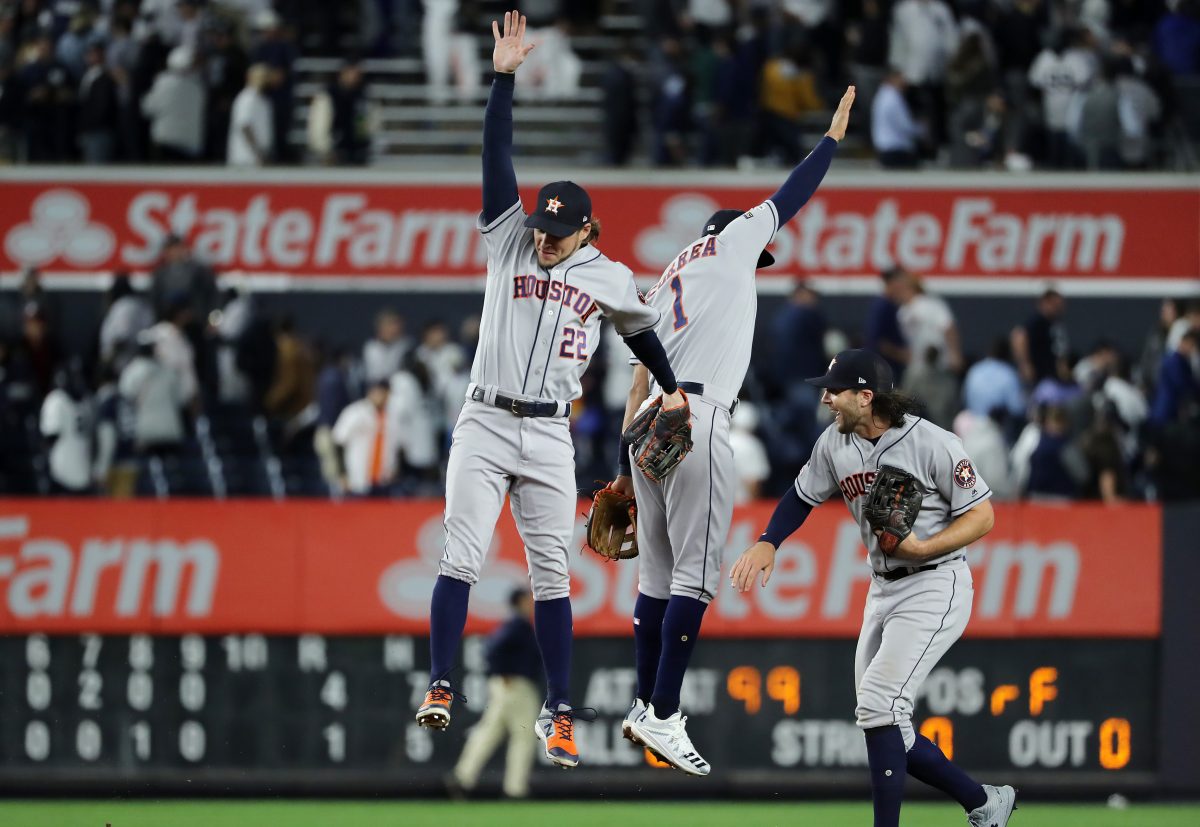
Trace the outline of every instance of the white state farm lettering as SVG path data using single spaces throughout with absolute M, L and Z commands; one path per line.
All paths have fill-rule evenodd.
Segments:
M 872 579 L 857 524 L 852 519 L 839 520 L 823 571 L 820 556 L 801 534 L 779 546 L 774 572 L 767 585 L 742 594 L 725 587 L 718 592 L 708 611 L 730 621 L 749 618 L 753 606 L 763 618 L 785 622 L 817 617 L 832 622 L 861 615 L 861 591 Z M 984 619 L 1009 617 L 1017 620 L 1041 617 L 1055 621 L 1072 616 L 1084 560 L 1078 547 L 1065 539 L 1041 543 L 1031 541 L 984 540 L 971 545 L 968 559 L 977 584 L 973 616 Z M 416 531 L 417 558 L 404 557 L 381 571 L 376 588 L 383 606 L 396 615 L 412 619 L 427 619 L 429 593 L 433 588 L 444 543 L 444 529 L 440 517 L 432 517 Z M 637 566 L 608 564 L 596 555 L 573 555 L 571 562 L 573 614 L 579 620 L 610 611 L 620 617 L 632 617 L 637 594 Z M 473 590 L 471 612 L 479 618 L 504 618 L 509 585 L 526 579 L 525 563 L 500 558 L 502 539 L 496 534 L 478 585 Z M 726 569 L 756 539 L 758 529 L 748 518 L 734 521 L 724 548 L 723 563 Z M 576 525 L 571 547 L 583 545 L 584 527 L 582 519 Z
M 211 615 L 220 564 L 219 550 L 205 538 L 181 542 L 169 539 L 85 539 L 78 550 L 56 538 L 28 537 L 28 520 L 22 517 L 0 519 L 0 539 L 23 539 L 17 553 L 0 555 L 0 582 L 7 610 L 16 618 L 26 619 L 94 616 L 98 610 L 97 599 L 103 581 L 115 579 L 117 587 L 111 610 L 116 617 L 135 617 L 142 614 L 148 596 L 151 617 L 168 617 L 181 614 L 192 618 Z
M 270 194 L 253 195 L 241 209 L 203 206 L 196 192 L 175 196 L 163 191 L 149 190 L 139 193 L 129 204 L 126 220 L 135 240 L 122 246 L 121 255 L 126 265 L 142 267 L 151 265 L 158 259 L 163 241 L 171 232 L 190 238 L 197 255 L 218 266 L 263 269 L 329 268 L 372 269 L 419 266 L 423 268 L 483 267 L 487 254 L 475 226 L 475 214 L 465 210 L 405 209 L 399 212 L 368 208 L 368 198 L 360 193 L 328 193 L 317 209 L 273 209 Z
M 782 263 L 794 263 L 810 271 L 857 272 L 884 269 L 894 263 L 915 271 L 1004 273 L 1009 272 L 1115 272 L 1122 259 L 1126 229 L 1123 218 L 1115 214 L 1060 213 L 1040 212 L 1016 213 L 998 211 L 994 199 L 983 197 L 961 197 L 953 199 L 948 223 L 928 212 L 901 213 L 898 200 L 889 198 L 878 201 L 872 214 L 845 210 L 831 214 L 822 198 L 809 202 L 796 218 L 777 233 L 773 250 Z

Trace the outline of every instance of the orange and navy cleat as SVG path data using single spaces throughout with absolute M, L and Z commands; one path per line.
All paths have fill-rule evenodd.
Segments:
M 421 726 L 436 730 L 443 730 L 448 727 L 451 719 L 451 707 L 455 693 L 446 682 L 442 681 L 432 685 L 426 693 L 424 701 L 416 713 L 416 721 Z
M 544 704 L 537 719 L 535 727 L 536 735 L 543 744 L 548 758 L 555 764 L 565 769 L 573 768 L 579 765 L 580 760 L 574 737 L 574 723 L 577 718 L 586 721 L 594 720 L 596 716 L 595 710 L 573 709 L 567 704 L 561 702 L 553 713 Z

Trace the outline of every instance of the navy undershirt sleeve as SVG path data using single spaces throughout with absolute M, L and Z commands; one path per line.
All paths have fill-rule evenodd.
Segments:
M 662 344 L 653 330 L 647 330 L 623 339 L 633 354 L 648 370 L 664 393 L 671 394 L 677 390 L 677 382 Z
M 838 145 L 837 141 L 826 135 L 812 151 L 792 172 L 777 192 L 770 197 L 778 212 L 778 221 L 780 228 L 789 221 L 814 194 L 828 170 Z
M 516 177 L 512 161 L 513 127 L 512 110 L 515 75 L 497 72 L 493 81 L 484 116 L 482 157 L 483 175 L 482 197 L 484 225 L 489 224 L 511 207 L 519 198 Z
M 780 500 L 771 517 L 767 528 L 759 538 L 760 541 L 765 541 L 777 548 L 803 524 L 813 507 L 801 499 L 794 487 L 789 487 L 788 491 Z

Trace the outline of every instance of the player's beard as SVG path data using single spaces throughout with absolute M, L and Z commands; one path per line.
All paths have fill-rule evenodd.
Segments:
M 835 423 L 840 434 L 849 434 L 853 432 L 861 419 L 852 416 L 848 412 L 839 410 L 834 408 L 835 418 Z

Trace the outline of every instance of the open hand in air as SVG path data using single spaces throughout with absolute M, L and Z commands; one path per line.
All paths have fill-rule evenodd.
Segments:
M 493 20 L 492 27 L 495 43 L 493 54 L 493 64 L 495 71 L 503 73 L 514 73 L 536 44 L 532 43 L 527 44 L 523 43 L 526 27 L 526 17 L 515 10 L 505 14 L 502 34 L 497 21 Z
M 826 135 L 840 142 L 844 137 L 846 133 L 850 111 L 855 99 L 856 90 L 854 86 L 849 86 L 841 99 L 832 119 L 831 126 Z

